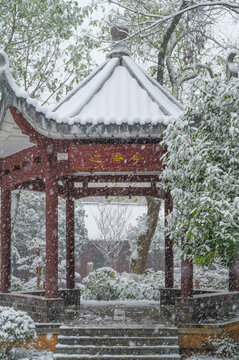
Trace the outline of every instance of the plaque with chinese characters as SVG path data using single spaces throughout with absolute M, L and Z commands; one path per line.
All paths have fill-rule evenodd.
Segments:
M 124 172 L 135 171 L 152 172 L 157 171 L 161 171 L 163 167 L 161 158 L 164 152 L 161 146 L 157 145 L 139 145 L 134 144 L 132 145 L 74 145 L 69 148 L 69 158 L 72 170 L 79 171 L 100 171 L 115 172 L 120 171 Z

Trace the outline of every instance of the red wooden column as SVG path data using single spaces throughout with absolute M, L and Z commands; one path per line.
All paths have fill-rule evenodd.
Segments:
M 234 262 L 232 262 L 229 266 L 229 291 L 239 291 L 239 255 L 236 255 Z
M 165 235 L 165 288 L 173 288 L 174 284 L 174 259 L 173 248 L 173 244 L 169 236 Z M 170 193 L 166 193 L 165 201 L 164 205 L 165 219 L 165 228 L 167 225 L 167 215 L 172 211 L 173 207 L 173 202 Z
M 67 186 L 66 211 L 66 285 L 67 289 L 74 289 L 75 287 L 75 231 L 75 222 L 74 215 L 75 217 L 74 208 L 74 200 L 72 196 L 72 191 L 74 187 L 74 183 L 68 181 Z
M 58 298 L 58 194 L 57 190 L 58 184 L 57 179 L 55 178 L 49 163 L 47 163 L 46 176 L 45 180 L 46 196 L 46 266 L 45 289 L 45 294 L 46 298 Z
M 6 293 L 10 291 L 11 281 L 11 191 L 3 188 L 1 190 L 1 292 Z

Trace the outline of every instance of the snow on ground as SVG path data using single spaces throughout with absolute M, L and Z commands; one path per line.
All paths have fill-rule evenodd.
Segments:
M 27 350 L 21 348 L 19 349 L 15 349 L 11 358 L 13 360 L 53 360 L 53 353 L 51 352 L 45 351 Z
M 228 358 L 220 358 L 216 357 L 200 356 L 193 356 L 189 358 L 186 359 L 189 360 L 216 360 L 223 359 L 232 360 L 234 359 Z
M 44 351 L 40 352 L 32 351 L 25 351 L 25 355 L 22 355 L 25 357 L 16 357 L 12 360 L 53 360 L 53 353 Z M 218 360 L 219 358 L 206 356 L 193 356 L 189 358 L 186 359 L 189 360 Z M 232 360 L 234 359 L 227 358 L 227 360 Z M 225 359 L 223 358 L 221 358 L 221 359 Z

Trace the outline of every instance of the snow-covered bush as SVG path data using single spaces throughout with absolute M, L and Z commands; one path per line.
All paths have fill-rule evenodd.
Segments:
M 93 300 L 113 300 L 118 299 L 120 294 L 119 284 L 119 276 L 116 271 L 108 267 L 104 267 L 99 269 L 98 269 L 88 275 L 83 281 L 84 289 L 82 290 L 84 299 Z
M 123 277 L 111 268 L 101 268 L 88 275 L 83 281 L 84 288 L 83 291 L 83 298 L 90 300 L 114 300 L 118 299 L 123 300 L 159 300 L 160 294 L 160 288 L 163 287 L 164 281 L 164 273 L 161 271 L 156 272 L 152 270 L 147 270 L 143 275 L 139 275 L 136 282 L 130 274 L 123 273 Z
M 1 359 L 8 359 L 10 355 L 9 355 L 13 347 L 18 347 L 29 342 L 32 339 L 36 338 L 35 325 L 32 319 L 24 312 L 20 311 L 16 311 L 12 308 L 6 307 L 0 307 L 0 351 Z
M 228 268 L 223 267 L 218 265 L 215 265 L 210 269 L 203 267 L 194 267 L 194 278 L 195 280 L 199 280 L 199 284 L 201 289 L 220 290 L 224 290 L 228 289 L 228 280 L 229 276 L 228 272 Z
M 164 271 L 157 271 L 157 272 L 152 269 L 148 269 L 141 275 L 137 275 L 137 278 L 132 278 L 132 274 L 124 274 L 124 276 L 121 276 L 119 285 L 120 287 L 120 299 L 123 300 L 129 299 L 134 300 L 151 300 L 160 301 L 160 288 L 164 287 Z
M 209 265 L 219 258 L 224 265 L 230 264 L 239 250 L 239 168 L 238 164 L 239 154 L 238 138 L 239 134 L 239 79 L 224 80 L 218 76 L 209 81 L 205 80 L 196 83 L 192 89 L 191 105 L 186 111 L 183 119 L 178 119 L 169 124 L 165 133 L 163 145 L 167 147 L 167 155 L 164 159 L 165 166 L 162 176 L 165 185 L 171 192 L 174 203 L 173 211 L 168 217 L 168 231 L 172 240 L 180 246 L 182 237 L 186 239 L 182 248 L 184 255 L 190 258 L 199 265 Z
M 44 351 L 38 351 L 32 348 L 27 350 L 23 348 L 18 348 L 12 350 L 8 360 L 53 360 L 53 354 L 52 352 Z
M 140 284 L 134 280 L 126 277 L 122 277 L 120 283 L 120 294 L 119 298 L 122 300 L 127 300 L 125 299 L 132 300 L 138 299 L 137 300 L 141 299 L 141 295 L 142 291 Z
M 221 337 L 213 341 L 212 341 L 211 345 L 212 345 L 215 352 L 218 356 L 221 356 L 230 357 L 234 359 L 238 359 L 239 348 L 239 344 L 234 341 L 233 339 L 225 334 L 224 333 Z
M 23 282 L 18 278 L 13 275 L 11 275 L 11 290 L 12 292 L 19 291 L 23 290 L 24 288 L 24 282 Z
M 165 287 L 165 276 L 164 271 L 155 271 L 151 269 L 146 270 L 144 274 L 135 276 L 127 273 L 119 274 L 111 268 L 106 267 L 94 271 L 83 280 L 83 286 L 82 295 L 84 300 L 151 300 L 160 301 L 160 289 Z M 194 280 L 199 280 L 200 289 L 220 290 L 228 288 L 228 269 L 218 265 L 211 269 L 204 267 L 194 267 Z M 181 269 L 175 267 L 174 275 L 175 281 L 174 287 L 180 288 L 181 284 Z
M 203 351 L 205 348 L 205 353 L 211 355 L 215 355 L 218 357 L 223 358 L 238 359 L 239 347 L 239 343 L 238 343 L 224 331 L 222 331 L 220 335 L 217 337 L 209 337 L 204 340 L 200 345 L 200 347 Z

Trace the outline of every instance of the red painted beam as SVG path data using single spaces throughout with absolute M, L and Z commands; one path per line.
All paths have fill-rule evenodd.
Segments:
M 98 175 L 94 173 L 91 175 L 85 175 L 87 176 L 81 175 L 76 175 L 76 177 L 73 173 L 71 179 L 72 179 L 76 182 L 84 182 L 91 183 L 104 182 L 102 183 L 110 182 L 114 183 L 127 182 L 137 183 L 138 182 L 149 182 L 147 183 L 156 182 L 160 182 L 160 180 L 159 175 L 145 175 L 131 174 L 127 175 L 113 174 L 102 175 L 102 174 Z
M 164 199 L 165 195 L 164 191 L 162 189 L 158 188 L 155 189 L 151 187 L 145 188 L 141 187 L 128 187 L 124 188 L 120 187 L 94 187 L 96 188 L 91 187 L 93 188 L 75 188 L 73 191 L 73 196 L 75 199 L 87 197 L 92 196 L 130 196 L 128 197 L 135 196 L 149 196 Z
M 17 185 L 33 179 L 39 177 L 44 177 L 45 171 L 45 164 L 42 162 L 43 163 L 33 164 L 31 166 L 20 169 L 9 173 L 2 176 L 2 184 L 5 188 L 10 189 L 14 189 Z
M 22 162 L 27 161 L 31 161 L 32 158 L 42 157 L 42 151 L 38 148 L 36 146 L 32 146 L 32 147 L 25 149 L 8 156 L 4 158 L 2 158 L 2 169 L 4 170 L 8 170 L 10 165 L 13 166 L 18 165 Z
M 45 191 L 45 182 L 41 179 L 36 179 L 32 181 L 29 181 L 22 183 L 16 185 L 15 189 L 24 190 L 32 191 L 41 192 Z
M 10 106 L 10 111 L 14 119 L 14 120 L 21 130 L 23 134 L 29 136 L 31 142 L 41 144 L 41 146 L 45 146 L 43 145 L 52 142 L 50 141 L 52 140 L 44 136 L 35 130 L 26 119 L 21 112 L 14 107 L 12 106 Z

